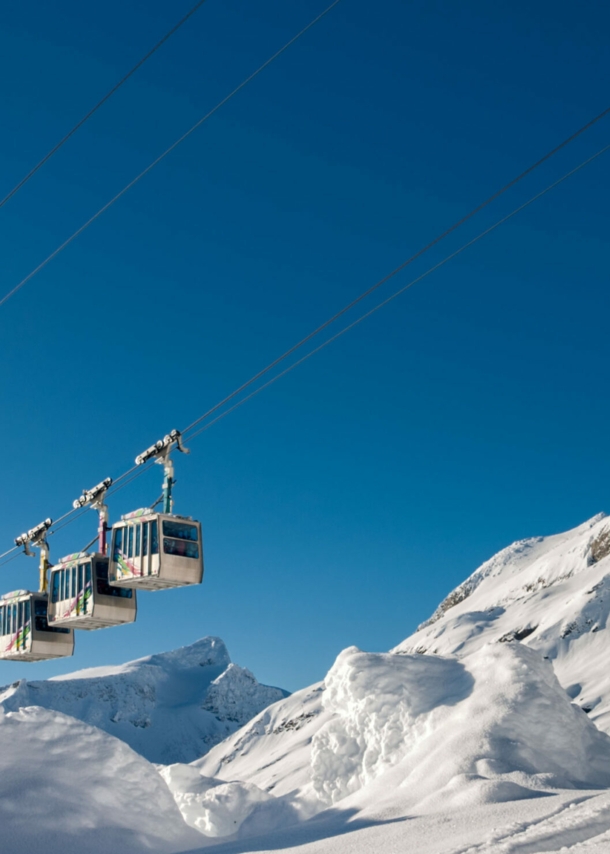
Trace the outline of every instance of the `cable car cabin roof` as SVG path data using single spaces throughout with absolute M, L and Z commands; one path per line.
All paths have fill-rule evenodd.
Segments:
M 1 603 L 15 601 L 23 597 L 28 596 L 46 596 L 46 594 L 40 593 L 38 592 L 21 589 L 4 594 L 0 597 Z
M 130 512 L 121 516 L 121 521 L 126 521 L 136 519 L 141 517 L 153 515 L 156 511 L 151 508 L 142 508 Z
M 175 514 L 168 514 L 149 508 L 143 508 L 121 515 L 121 521 L 113 524 L 113 528 L 119 526 L 124 522 L 132 522 L 135 520 L 147 520 L 152 517 L 162 516 L 170 518 L 180 519 L 188 521 L 195 521 L 192 516 L 187 516 Z
M 81 561 L 94 556 L 94 553 L 84 552 L 76 552 L 61 558 L 56 565 L 51 569 L 61 566 L 65 566 L 75 562 Z

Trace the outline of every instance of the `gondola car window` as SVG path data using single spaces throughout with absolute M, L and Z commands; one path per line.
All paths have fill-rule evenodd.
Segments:
M 23 625 L 26 626 L 30 623 L 30 601 L 28 598 L 23 604 Z
M 52 582 L 51 599 L 52 603 L 57 603 L 59 600 L 60 578 L 61 574 L 61 570 L 52 574 Z
M 128 529 L 128 540 L 127 557 L 130 558 L 133 556 L 133 526 L 129 524 Z
M 150 538 L 151 536 L 151 555 L 156 555 L 159 553 L 158 534 L 158 526 L 156 518 L 150 523 L 151 527 Z
M 134 553 L 135 557 L 140 557 L 140 547 L 141 527 L 141 523 L 137 523 L 135 526 L 135 549 Z
M 118 528 L 114 530 L 113 537 L 113 547 L 112 549 L 115 562 L 118 559 L 122 546 L 122 542 L 123 528 Z
M 142 526 L 142 556 L 147 556 L 148 552 L 148 537 L 149 523 L 145 522 Z
M 34 601 L 34 621 L 35 629 L 41 632 L 64 633 L 69 634 L 70 629 L 61 627 L 49 626 L 47 619 L 47 606 L 45 601 L 39 599 Z
M 96 585 L 97 593 L 101 595 L 110 596 L 121 598 L 132 598 L 133 592 L 132 588 L 120 587 L 112 587 L 108 582 L 108 560 L 97 562 L 97 580 Z
M 163 520 L 163 535 L 179 539 L 198 541 L 198 530 L 196 526 L 172 520 Z
M 184 540 L 171 539 L 164 536 L 163 541 L 163 545 L 164 553 L 188 558 L 199 559 L 199 550 L 198 543 Z

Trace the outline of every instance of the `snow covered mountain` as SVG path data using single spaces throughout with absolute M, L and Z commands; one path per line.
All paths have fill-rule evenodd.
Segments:
M 284 690 L 259 684 L 251 672 L 232 663 L 225 645 L 219 638 L 208 637 L 181 649 L 147 657 L 119 666 L 94 668 L 44 681 L 22 681 L 0 691 L 0 707 L 6 711 L 16 711 L 24 707 L 39 706 L 69 715 L 119 738 L 148 760 L 155 763 L 188 762 L 200 757 L 270 704 L 288 695 Z
M 601 514 L 568 533 L 519 541 L 496 555 L 447 597 L 430 620 L 389 654 L 366 654 L 354 648 L 343 651 L 323 683 L 304 690 L 268 708 L 190 767 L 175 765 L 163 772 L 188 823 L 209 835 L 222 835 L 241 826 L 243 835 L 265 826 L 274 814 L 280 824 L 307 817 L 331 807 L 359 811 L 372 804 L 412 815 L 488 803 L 500 803 L 573 789 L 606 789 L 610 781 L 610 688 L 610 629 L 610 521 Z M 223 782 L 234 787 L 233 799 L 223 788 Z
M 3 780 L 0 814 L 13 853 L 56 839 L 60 850 L 104 850 L 176 852 L 200 848 L 210 854 L 297 850 L 305 854 L 352 854 L 412 850 L 422 854 L 532 854 L 569 850 L 579 854 L 606 854 L 610 849 L 610 598 L 610 519 L 600 515 L 567 533 L 517 542 L 486 562 L 444 600 L 430 619 L 395 649 L 386 653 L 365 653 L 352 646 L 340 653 L 324 681 L 292 695 L 258 684 L 250 674 L 230 663 L 224 643 L 212 637 L 180 650 L 112 668 L 98 668 L 47 682 L 17 684 L 0 693 L 0 766 Z M 57 816 L 74 813 L 74 838 L 60 832 Z M 44 754 L 47 762 L 28 765 L 24 757 Z M 156 770 L 143 756 L 168 764 Z M 40 815 L 41 833 L 28 816 Z M 119 797 L 124 776 L 126 798 Z
M 552 662 L 556 675 L 570 697 L 586 712 L 599 728 L 610 733 L 610 669 L 607 664 L 610 653 L 610 519 L 602 513 L 567 533 L 518 541 L 500 552 L 474 572 L 466 581 L 449 594 L 429 620 L 393 651 L 399 653 L 423 653 L 464 656 L 491 642 L 520 643 L 538 651 Z

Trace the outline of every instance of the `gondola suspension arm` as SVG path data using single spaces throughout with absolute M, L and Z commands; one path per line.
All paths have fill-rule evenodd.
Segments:
M 35 553 L 31 551 L 30 546 L 40 549 L 40 569 L 39 588 L 40 592 L 46 593 L 48 589 L 49 549 L 46 537 L 48 531 L 52 524 L 52 519 L 48 518 L 38 525 L 15 538 L 15 546 L 23 546 L 24 552 L 27 556 L 36 557 Z
M 135 458 L 136 465 L 140 466 L 152 459 L 164 467 L 163 491 L 162 495 L 163 505 L 163 513 L 171 515 L 173 507 L 173 487 L 175 483 L 173 462 L 170 455 L 175 446 L 181 453 L 191 453 L 182 443 L 182 436 L 179 430 L 174 429 L 162 439 L 158 441 Z
M 107 491 L 114 481 L 109 476 L 90 490 L 84 490 L 81 496 L 73 502 L 73 508 L 78 509 L 89 505 L 99 513 L 98 539 L 98 550 L 100 554 L 107 555 L 107 532 L 109 528 L 108 521 L 109 516 L 108 512 L 108 508 L 105 502 L 105 496 Z

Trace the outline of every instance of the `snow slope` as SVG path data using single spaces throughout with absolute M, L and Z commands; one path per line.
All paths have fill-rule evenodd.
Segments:
M 489 644 L 463 658 L 409 654 L 371 654 L 351 647 L 339 655 L 324 684 L 275 704 L 192 766 L 206 778 L 207 796 L 220 781 L 242 781 L 279 800 L 284 811 L 289 806 L 301 819 L 332 806 L 351 809 L 353 796 L 366 791 L 366 803 L 382 804 L 390 792 L 398 792 L 402 810 L 419 814 L 547 795 L 563 789 L 597 789 L 610 787 L 610 737 L 598 730 L 560 687 L 549 662 L 537 652 L 518 644 Z M 256 815 L 261 808 L 253 802 L 249 811 L 239 810 L 238 823 Z M 190 824 L 205 831 L 205 822 L 199 827 L 194 819 L 197 798 L 190 798 Z M 176 801 L 181 805 L 194 779 L 186 781 Z
M 220 639 L 208 637 L 181 649 L 144 658 L 120 666 L 89 669 L 46 681 L 22 681 L 0 691 L 0 707 L 9 712 L 33 705 L 59 711 L 99 728 L 121 739 L 149 761 L 157 763 L 190 762 L 229 735 L 271 703 L 287 696 L 283 690 L 259 684 L 249 671 L 232 663 L 225 645 Z
M 501 551 L 452 592 L 420 630 L 389 653 L 365 653 L 353 647 L 341 652 L 324 681 L 262 708 L 272 698 L 249 675 L 229 665 L 225 647 L 215 639 L 119 668 L 97 669 L 48 683 L 22 683 L 0 695 L 0 707 L 54 697 L 93 718 L 99 714 L 104 728 L 119 733 L 122 727 L 153 756 L 156 737 L 166 756 L 186 755 L 203 743 L 206 749 L 227 725 L 231 734 L 194 763 L 172 762 L 149 781 L 150 766 L 142 757 L 125 776 L 138 808 L 129 820 L 118 806 L 108 833 L 121 850 L 186 851 L 201 845 L 206 854 L 299 850 L 300 854 L 404 854 L 536 854 L 565 851 L 575 854 L 607 854 L 610 849 L 610 735 L 610 683 L 606 661 L 610 647 L 610 521 L 600 515 L 566 534 L 522 541 Z M 128 746 L 73 720 L 57 740 L 58 769 L 82 784 L 85 805 L 74 810 L 74 839 L 82 840 L 81 850 L 89 850 L 84 813 L 103 798 L 111 764 L 118 767 L 113 784 L 134 761 Z M 40 820 L 54 832 L 58 816 L 69 814 L 79 785 L 72 781 L 64 802 L 59 792 Z M 54 756 L 57 721 L 70 720 L 49 710 L 29 709 L 0 719 L 0 750 L 5 724 L 21 715 L 50 716 L 47 754 Z M 65 746 L 74 738 L 78 754 L 84 737 L 99 739 L 79 772 Z M 8 826 L 33 834 L 8 796 Z M 146 784 L 157 806 L 151 822 L 137 792 Z M 29 745 L 22 741 L 7 758 L 20 770 Z M 10 766 L 4 776 L 6 792 L 20 776 Z M 212 715 L 211 729 L 197 729 L 203 713 Z M 101 783 L 90 780 L 99 753 Z M 258 701 L 262 709 L 237 730 L 238 721 L 249 719 Z M 45 849 L 72 851 L 63 843 Z M 42 788 L 51 780 L 45 765 Z
M 7 854 L 29 854 L 33 851 L 58 852 L 65 854 L 105 854 L 112 850 L 126 854 L 185 851 L 200 843 L 201 837 L 185 825 L 166 786 L 153 766 L 123 743 L 94 728 L 59 713 L 39 708 L 27 708 L 18 712 L 5 714 L 0 711 L 0 849 Z
M 481 648 L 484 643 L 502 641 L 508 643 L 518 642 L 537 650 L 552 661 L 557 677 L 572 699 L 586 711 L 599 728 L 610 733 L 610 669 L 607 664 L 610 653 L 610 554 L 603 556 L 610 543 L 610 520 L 601 514 L 576 528 L 556 536 L 532 538 L 514 543 L 485 563 L 447 597 L 430 619 L 393 651 L 400 653 L 412 652 L 462 656 Z
M 542 796 L 571 789 L 598 789 L 610 786 L 610 739 L 593 724 L 610 727 L 610 671 L 608 667 L 610 596 L 610 521 L 601 515 L 565 534 L 517 542 L 488 561 L 446 599 L 429 622 L 389 654 L 365 654 L 352 647 L 340 655 L 324 682 L 272 705 L 192 766 L 188 773 L 176 765 L 171 772 L 175 799 L 191 825 L 207 833 L 214 820 L 213 794 L 223 782 L 256 787 L 256 796 L 249 799 L 242 793 L 231 823 L 213 831 L 218 837 L 231 828 L 241 835 L 273 826 L 273 815 L 306 818 L 330 807 L 360 812 L 364 804 L 381 808 L 391 791 L 402 815 L 424 814 Z

